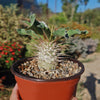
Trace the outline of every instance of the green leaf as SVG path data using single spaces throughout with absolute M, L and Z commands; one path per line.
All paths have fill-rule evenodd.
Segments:
M 29 28 L 34 25 L 35 20 L 36 18 L 35 14 L 31 14 L 33 15 L 30 15 L 30 22 L 26 21 L 22 21 L 29 26 L 27 27 Z
M 31 26 L 34 24 L 36 18 L 35 14 L 31 14 L 33 15 L 30 15 L 30 19 L 31 23 L 30 22 Z
M 65 36 L 66 32 L 65 28 L 61 28 L 53 32 L 53 35 L 56 36 Z
M 86 31 L 81 31 L 78 29 L 74 30 L 70 30 L 67 32 L 68 36 L 72 36 L 76 34 L 88 34 L 88 31 L 84 30 Z
M 22 35 L 26 35 L 26 30 L 24 29 L 17 29 L 18 34 Z
M 71 30 L 67 31 L 68 36 L 72 36 L 76 34 L 81 34 L 81 31 L 77 29 L 75 30 Z
M 21 35 L 28 35 L 34 37 L 34 35 L 36 35 L 34 31 L 31 30 L 19 29 L 16 31 Z
M 24 23 L 28 25 L 29 28 L 31 25 L 31 23 L 27 21 L 23 21 Z
M 31 30 L 28 30 L 26 31 L 27 35 L 34 37 L 35 32 Z

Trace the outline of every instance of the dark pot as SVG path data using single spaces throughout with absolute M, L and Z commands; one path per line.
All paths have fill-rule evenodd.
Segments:
M 81 66 L 81 71 L 73 76 L 67 78 L 55 79 L 48 80 L 38 79 L 23 75 L 22 74 L 18 72 L 18 66 L 22 63 L 26 61 L 32 60 L 34 58 L 32 57 L 33 58 L 28 58 L 20 60 L 13 64 L 13 66 L 11 68 L 12 73 L 15 75 L 15 78 L 17 82 L 19 90 L 20 95 L 22 99 L 23 100 L 71 100 L 72 98 L 75 94 L 76 88 L 81 75 L 84 71 L 84 67 L 82 63 L 76 60 L 70 59 L 68 60 L 70 60 L 77 63 Z

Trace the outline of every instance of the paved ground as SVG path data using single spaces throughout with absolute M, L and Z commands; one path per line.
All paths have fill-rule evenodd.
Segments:
M 82 100 L 100 100 L 100 53 L 95 53 L 93 54 L 88 56 L 85 60 L 86 61 L 88 61 L 83 63 L 85 67 L 85 71 L 83 75 L 82 76 L 80 82 L 81 80 L 84 84 L 85 89 L 83 91 L 83 95 Z M 80 61 L 84 60 L 80 58 L 79 60 L 82 60 Z

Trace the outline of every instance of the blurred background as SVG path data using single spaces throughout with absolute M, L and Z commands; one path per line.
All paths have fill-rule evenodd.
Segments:
M 43 21 L 47 24 L 50 29 L 55 30 L 61 28 L 65 28 L 66 30 L 73 29 L 78 29 L 82 31 L 85 30 L 89 31 L 87 35 L 82 35 L 76 36 L 77 38 L 73 41 L 69 41 L 72 43 L 76 43 L 77 46 L 74 46 L 70 47 L 71 52 L 69 51 L 68 51 L 70 56 L 79 60 L 85 65 L 86 70 L 81 79 L 79 86 L 78 85 L 77 96 L 78 100 L 100 100 L 100 94 L 99 96 L 100 88 L 100 63 L 99 65 L 100 57 L 100 0 L 0 0 L 0 100 L 9 100 L 9 97 L 13 88 L 15 84 L 15 81 L 13 76 L 10 71 L 10 66 L 17 60 L 22 58 L 31 56 L 32 54 L 32 47 L 27 44 L 32 42 L 30 36 L 22 36 L 18 34 L 16 30 L 20 28 L 26 28 L 26 25 L 22 22 L 25 21 L 29 21 L 29 16 L 32 14 L 36 14 L 36 17 L 38 21 Z M 86 50 L 82 49 L 86 46 Z

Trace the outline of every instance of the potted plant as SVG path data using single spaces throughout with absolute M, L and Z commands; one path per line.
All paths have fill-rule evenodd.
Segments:
M 59 29 L 52 33 L 52 37 L 51 38 L 51 33 L 47 26 L 42 22 L 43 23 L 39 22 L 38 23 L 36 26 L 37 20 L 33 17 L 35 16 L 31 16 L 31 22 L 25 22 L 29 25 L 30 25 L 29 29 L 27 30 L 21 29 L 23 30 L 18 30 L 20 34 L 29 35 L 29 34 L 33 37 L 35 45 L 34 46 L 37 52 L 36 51 L 36 56 L 23 59 L 19 60 L 20 61 L 15 62 L 11 68 L 12 73 L 14 74 L 19 88 L 19 92 L 22 99 L 23 100 L 71 100 L 74 95 L 75 97 L 75 94 L 78 82 L 82 73 L 84 72 L 84 67 L 82 63 L 78 61 L 67 57 L 65 53 L 64 52 L 67 45 L 65 45 L 64 39 L 57 37 L 61 35 L 62 36 L 68 37 L 77 33 L 80 34 L 79 32 L 81 32 L 79 30 L 75 30 L 69 31 L 66 33 L 65 29 Z M 42 35 L 38 34 L 35 33 L 39 31 L 40 31 Z M 35 31 L 31 30 L 30 30 L 30 26 L 31 27 L 32 30 L 35 27 Z M 38 43 L 38 45 L 35 44 Z

